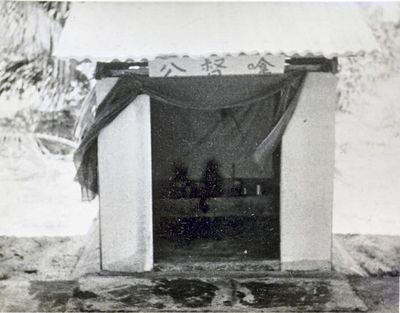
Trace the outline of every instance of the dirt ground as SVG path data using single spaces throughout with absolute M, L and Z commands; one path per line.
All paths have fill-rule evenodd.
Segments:
M 399 312 L 399 277 L 353 277 L 355 276 L 349 278 L 351 286 L 356 293 L 368 308 L 368 313 L 395 313 Z
M 54 284 L 58 283 L 60 289 L 65 291 L 68 297 L 72 297 L 74 288 L 79 282 L 72 274 L 78 262 L 84 253 L 85 246 L 89 240 L 86 236 L 64 237 L 43 237 L 19 238 L 2 236 L 0 240 L 0 283 L 3 289 L 7 287 L 14 292 L 5 296 L 0 289 L 0 302 L 5 300 L 12 301 L 13 296 L 17 302 L 31 301 L 31 294 L 27 293 L 25 299 L 22 291 L 32 289 L 33 284 L 44 292 L 49 288 L 50 295 Z M 335 235 L 335 238 L 349 254 L 351 258 L 361 269 L 361 275 L 344 273 L 347 280 L 355 294 L 361 299 L 368 308 L 368 312 L 378 313 L 386 313 L 399 312 L 399 281 L 400 259 L 400 238 L 391 236 L 339 235 Z M 334 266 L 336 270 L 333 275 L 342 275 L 341 270 L 345 265 L 337 263 L 344 258 L 339 258 L 334 256 L 335 262 Z M 46 295 L 46 310 L 55 308 Z M 279 272 L 266 273 L 264 278 L 278 276 Z M 112 283 L 118 283 L 121 277 L 111 277 Z
M 70 279 L 72 272 L 76 265 L 83 251 L 86 240 L 85 236 L 67 237 L 39 237 L 21 238 L 0 236 L 0 280 L 16 279 L 17 280 L 55 280 Z

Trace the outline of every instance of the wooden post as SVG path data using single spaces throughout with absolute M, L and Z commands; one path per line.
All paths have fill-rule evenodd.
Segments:
M 102 269 L 112 271 L 140 272 L 152 270 L 153 264 L 153 239 L 152 216 L 152 187 L 151 152 L 150 98 L 146 95 L 140 95 L 109 125 L 101 131 L 98 140 L 98 161 L 100 200 L 100 229 L 101 263 Z M 101 101 L 115 83 L 115 79 L 103 79 L 98 82 L 98 101 Z
M 334 174 L 334 148 L 335 144 L 334 129 L 334 119 L 336 100 L 336 85 L 337 81 L 334 75 L 330 73 L 308 73 L 295 113 L 286 130 L 282 140 L 281 175 L 281 266 L 282 270 L 331 270 L 333 180 Z

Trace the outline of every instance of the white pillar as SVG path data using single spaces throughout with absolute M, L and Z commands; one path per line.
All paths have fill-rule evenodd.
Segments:
M 334 116 L 337 97 L 336 90 L 337 79 L 332 73 L 308 73 L 304 85 L 296 110 L 286 130 L 282 140 L 281 173 L 281 210 L 280 214 L 281 226 L 281 270 L 331 270 L 333 181 L 334 177 L 334 147 L 335 143 L 334 126 Z
M 101 131 L 98 140 L 98 157 L 100 212 L 100 237 L 102 270 L 113 271 L 142 272 L 151 270 L 153 266 L 153 239 L 152 216 L 152 186 L 151 151 L 150 98 L 146 95 L 140 95 L 123 111 L 117 117 L 113 122 Z M 99 84 L 98 102 L 99 102 L 115 83 L 115 79 L 103 79 Z

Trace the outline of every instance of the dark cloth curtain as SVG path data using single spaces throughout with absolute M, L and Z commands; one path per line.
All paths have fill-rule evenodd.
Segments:
M 199 114 L 213 114 L 212 110 L 220 116 L 230 117 L 234 124 L 240 128 L 237 122 L 241 117 L 241 124 L 253 125 L 246 120 L 246 116 L 250 116 L 253 120 L 257 117 L 254 112 L 261 112 L 260 108 L 268 106 L 268 111 L 271 116 L 268 120 L 267 132 L 263 134 L 263 139 L 254 147 L 251 156 L 255 162 L 262 167 L 266 160 L 272 153 L 279 143 L 285 129 L 295 109 L 305 72 L 291 72 L 283 74 L 251 76 L 247 75 L 227 76 L 154 78 L 132 74 L 126 74 L 120 77 L 109 93 L 98 107 L 93 123 L 89 126 L 79 146 L 74 155 L 74 162 L 77 169 L 76 180 L 82 185 L 82 196 L 84 200 L 92 200 L 98 192 L 97 151 L 97 138 L 101 130 L 109 124 L 140 94 L 148 94 L 152 100 L 152 105 L 171 105 L 184 110 L 197 110 Z M 241 132 L 237 136 L 247 136 Z M 251 112 L 249 111 L 252 107 L 257 108 Z M 208 134 L 211 138 L 214 132 Z M 215 129 L 220 125 L 216 124 Z
M 218 165 L 218 171 L 221 176 L 226 179 L 240 178 L 244 179 L 265 178 L 273 178 L 272 162 L 271 158 L 262 163 L 262 167 L 251 157 L 254 153 L 256 148 L 261 144 L 275 124 L 277 115 L 275 111 L 278 107 L 280 96 L 276 96 L 247 106 L 210 111 L 201 111 L 190 109 L 185 109 L 169 105 L 156 101 L 151 101 L 152 166 L 153 178 L 153 192 L 158 181 L 165 181 L 173 178 L 174 169 L 178 165 L 187 169 L 187 177 L 194 181 L 200 181 L 203 175 L 206 165 L 210 160 L 214 160 Z

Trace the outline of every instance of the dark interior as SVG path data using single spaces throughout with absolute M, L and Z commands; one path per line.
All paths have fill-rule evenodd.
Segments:
M 226 110 L 206 111 L 180 108 L 175 106 L 158 103 L 152 100 L 151 110 L 152 139 L 154 260 L 156 264 L 169 263 L 250 261 L 279 259 L 280 237 L 279 220 L 280 164 L 280 144 L 262 167 L 254 163 L 251 157 L 252 150 L 265 138 L 264 124 L 268 124 L 269 114 L 273 114 L 273 107 L 250 111 L 246 108 L 237 108 Z

